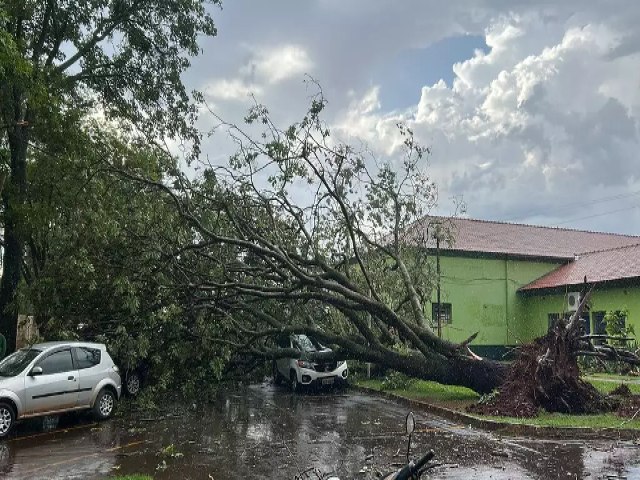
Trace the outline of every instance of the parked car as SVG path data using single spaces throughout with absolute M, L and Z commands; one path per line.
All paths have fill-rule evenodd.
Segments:
M 146 384 L 149 373 L 149 366 L 147 362 L 143 360 L 132 366 L 126 366 L 125 362 L 119 362 L 116 358 L 116 362 L 120 368 L 120 373 L 123 381 L 122 386 L 123 393 L 129 396 L 134 397 L 138 395 L 142 387 Z
M 273 378 L 276 385 L 288 381 L 292 390 L 297 391 L 306 386 L 322 386 L 343 385 L 347 382 L 348 370 L 346 361 L 336 361 L 333 357 L 333 353 L 331 349 L 320 344 L 317 340 L 302 334 L 287 336 L 283 336 L 277 339 L 278 346 L 282 348 L 293 348 L 301 351 L 300 358 L 281 358 L 273 362 Z
M 121 393 L 121 380 L 118 369 L 103 344 L 83 342 L 48 342 L 33 345 L 19 350 L 0 361 L 0 438 L 7 437 L 17 420 L 41 416 L 57 414 L 71 411 L 92 410 L 96 417 L 102 420 L 110 418 L 113 414 Z

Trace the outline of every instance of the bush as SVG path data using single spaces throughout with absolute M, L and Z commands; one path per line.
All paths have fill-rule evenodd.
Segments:
M 405 390 L 410 388 L 416 381 L 416 379 L 399 372 L 393 371 L 387 374 L 383 379 L 381 386 L 382 390 Z

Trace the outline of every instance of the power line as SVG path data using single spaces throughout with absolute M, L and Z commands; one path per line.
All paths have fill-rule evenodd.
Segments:
M 570 203 L 553 207 L 554 211 L 561 211 L 576 207 L 588 205 L 593 205 L 631 197 L 640 194 L 640 190 L 623 194 L 619 194 L 607 197 L 603 197 L 596 199 Z M 517 216 L 507 218 L 503 221 L 515 221 L 532 216 L 550 214 L 548 210 L 542 210 L 531 210 Z
M 615 210 L 587 216 L 571 219 L 561 222 L 555 224 L 556 226 L 574 222 L 603 216 L 624 211 L 635 209 L 640 207 L 638 204 L 632 206 Z

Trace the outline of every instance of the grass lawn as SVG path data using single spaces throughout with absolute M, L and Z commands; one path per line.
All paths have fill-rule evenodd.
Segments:
M 547 427 L 557 427 L 610 428 L 640 429 L 640 420 L 637 416 L 634 420 L 619 417 L 613 413 L 592 415 L 569 415 L 563 414 L 542 412 L 537 418 L 521 419 L 510 417 L 495 417 L 487 416 L 481 418 L 485 418 L 512 424 L 523 424 Z
M 520 419 L 509 417 L 484 417 L 477 415 L 473 416 L 514 424 L 523 424 L 554 427 L 625 428 L 640 429 L 640 415 L 633 420 L 621 418 L 613 414 L 585 415 L 574 415 L 554 414 L 542 412 L 537 418 L 529 419 Z M 436 405 L 457 410 L 464 411 L 466 407 L 479 399 L 479 395 L 471 390 L 463 387 L 444 385 L 429 381 L 417 380 L 409 387 L 405 389 L 386 390 L 390 393 L 411 399 L 420 400 Z M 630 378 L 637 382 L 637 377 L 624 377 L 608 375 L 606 379 L 587 378 L 595 387 L 603 393 L 607 393 L 614 389 L 621 383 L 626 383 L 634 394 L 640 394 L 640 384 L 634 383 L 628 383 Z M 382 391 L 382 380 L 357 380 L 357 385 Z
M 111 477 L 111 479 L 109 480 L 153 480 L 153 477 L 147 475 L 143 475 L 133 474 L 135 475 L 130 475 Z
M 479 399 L 479 395 L 475 392 L 467 388 L 458 386 L 444 385 L 434 382 L 421 380 L 417 380 L 407 389 L 386 390 L 389 392 L 407 398 L 418 400 L 422 400 L 437 405 L 454 409 L 463 409 L 467 406 L 475 402 Z M 378 390 L 382 390 L 382 380 L 372 379 L 370 380 L 358 380 L 356 383 L 361 386 Z
M 592 378 L 612 380 L 616 381 L 625 382 L 640 382 L 640 377 L 636 376 L 623 375 L 619 375 L 610 373 L 590 373 L 588 374 L 584 374 L 584 378 Z
M 620 383 L 624 383 L 630 390 L 634 394 L 640 394 L 640 384 L 636 383 L 629 383 L 626 381 L 618 379 L 619 381 L 614 382 L 614 381 L 595 379 L 591 377 L 587 377 L 584 379 L 593 385 L 600 391 L 604 393 L 609 393 L 620 385 Z

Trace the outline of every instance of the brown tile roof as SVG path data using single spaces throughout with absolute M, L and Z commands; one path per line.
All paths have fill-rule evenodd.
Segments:
M 572 259 L 574 255 L 592 251 L 616 248 L 631 245 L 640 244 L 640 236 L 635 236 L 528 225 L 460 218 L 427 216 L 413 224 L 407 231 L 408 242 L 424 244 L 418 239 L 428 237 L 427 247 L 435 247 L 435 242 L 432 237 L 435 223 L 440 222 L 452 226 L 454 243 L 449 246 L 442 242 L 440 246 L 444 249 L 467 252 L 478 252 L 530 257 L 556 258 L 561 261 Z
M 636 278 L 640 276 L 640 244 L 589 253 L 580 256 L 574 261 L 562 266 L 527 285 L 520 288 L 519 291 L 529 291 L 541 289 L 582 284 L 586 275 L 588 283 Z

